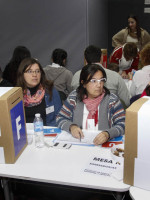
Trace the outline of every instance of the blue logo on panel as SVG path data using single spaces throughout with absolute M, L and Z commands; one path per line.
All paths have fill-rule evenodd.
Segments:
M 26 143 L 26 137 L 25 124 L 23 108 L 23 103 L 21 100 L 19 103 L 10 110 L 11 120 L 12 126 L 13 138 L 14 142 L 15 156 L 19 155 L 18 154 L 24 146 Z

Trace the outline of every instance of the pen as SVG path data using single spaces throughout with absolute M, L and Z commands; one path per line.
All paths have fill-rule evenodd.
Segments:
M 80 138 L 79 139 L 81 143 L 81 134 L 79 132 L 79 136 Z
M 79 133 L 79 137 L 80 137 L 79 139 L 81 143 L 81 134 L 81 133 Z M 82 127 L 80 126 L 81 131 L 82 129 Z

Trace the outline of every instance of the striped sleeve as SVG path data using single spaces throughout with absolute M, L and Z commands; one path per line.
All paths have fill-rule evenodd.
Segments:
M 108 131 L 110 135 L 110 139 L 123 135 L 124 135 L 125 125 L 125 111 L 122 104 L 119 99 L 115 94 L 111 94 L 110 96 L 109 105 L 109 110 L 108 114 L 109 122 L 111 128 L 108 130 L 106 131 Z
M 72 123 L 73 125 L 73 117 L 74 109 L 76 105 L 76 91 L 72 91 L 74 92 L 71 92 L 67 99 L 64 103 L 61 109 L 56 118 L 56 120 L 57 126 L 63 130 L 67 131 L 68 132 L 69 132 L 69 128 Z

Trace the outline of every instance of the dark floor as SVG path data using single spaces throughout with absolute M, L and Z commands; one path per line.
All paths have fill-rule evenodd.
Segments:
M 115 200 L 116 194 L 115 192 L 111 193 L 106 193 L 106 191 L 104 191 L 101 193 L 97 190 L 86 189 L 70 187 L 55 186 L 51 185 L 52 186 L 42 185 L 37 185 L 22 183 L 18 183 L 14 182 L 16 183 L 11 184 L 12 189 L 14 198 L 14 200 L 60 200 Z M 0 200 L 5 200 L 4 197 L 3 190 L 0 186 Z M 124 197 L 123 200 L 131 200 L 131 199 L 128 192 L 126 192 Z

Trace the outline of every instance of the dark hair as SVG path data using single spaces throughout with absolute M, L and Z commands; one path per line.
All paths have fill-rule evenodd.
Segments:
M 15 62 L 13 61 L 20 63 L 23 59 L 27 57 L 31 57 L 31 54 L 29 50 L 24 46 L 17 46 L 14 50 L 13 55 L 11 61 L 11 62 Z
M 130 43 L 126 43 L 123 49 L 124 56 L 126 59 L 131 58 L 135 58 L 136 57 L 138 52 L 136 44 L 132 42 L 128 42 Z
M 89 83 L 92 78 L 96 72 L 101 71 L 103 75 L 104 76 L 102 77 L 107 79 L 106 73 L 104 69 L 100 65 L 96 64 L 87 64 L 87 65 L 83 67 L 80 75 L 80 79 L 79 82 L 80 80 L 79 87 L 77 89 L 78 98 L 79 98 L 81 102 L 83 100 L 85 95 L 87 95 L 87 92 L 85 88 L 84 87 L 85 84 Z M 104 86 L 105 91 L 105 95 L 110 93 L 108 89 Z
M 146 95 L 149 96 L 150 96 L 150 85 L 148 84 L 145 89 Z
M 107 69 L 117 72 L 119 72 L 119 65 L 116 63 L 108 63 L 107 65 Z
M 8 64 L 7 64 L 3 73 L 3 78 L 7 80 L 15 86 L 16 85 L 17 71 L 20 64 L 22 60 L 28 57 L 31 57 L 31 54 L 29 50 L 24 46 L 18 46 L 14 49 L 12 57 Z
M 102 53 L 101 49 L 100 48 L 93 45 L 91 45 L 87 47 L 84 52 L 84 56 L 88 64 L 97 63 L 95 62 L 100 62 L 101 57 Z
M 138 42 L 141 38 L 141 30 L 138 18 L 136 15 L 132 14 L 130 14 L 127 19 L 132 18 L 136 21 L 136 26 L 137 34 Z M 128 26 L 129 31 L 130 29 L 129 24 Z
M 24 73 L 28 67 L 30 69 L 33 64 L 38 64 L 39 67 L 41 72 L 41 78 L 40 82 L 44 89 L 47 89 L 50 95 L 50 99 L 52 95 L 53 82 L 49 80 L 46 79 L 45 73 L 41 65 L 38 60 L 37 60 L 33 58 L 25 58 L 20 64 L 18 69 L 17 78 L 17 86 L 22 87 L 23 91 L 25 91 L 26 93 L 27 88 L 26 83 L 24 77 Z
M 52 54 L 52 58 L 53 62 L 60 65 L 61 66 L 65 66 L 64 60 L 68 59 L 67 58 L 67 52 L 65 50 L 61 49 L 57 48 L 59 49 L 55 49 Z

